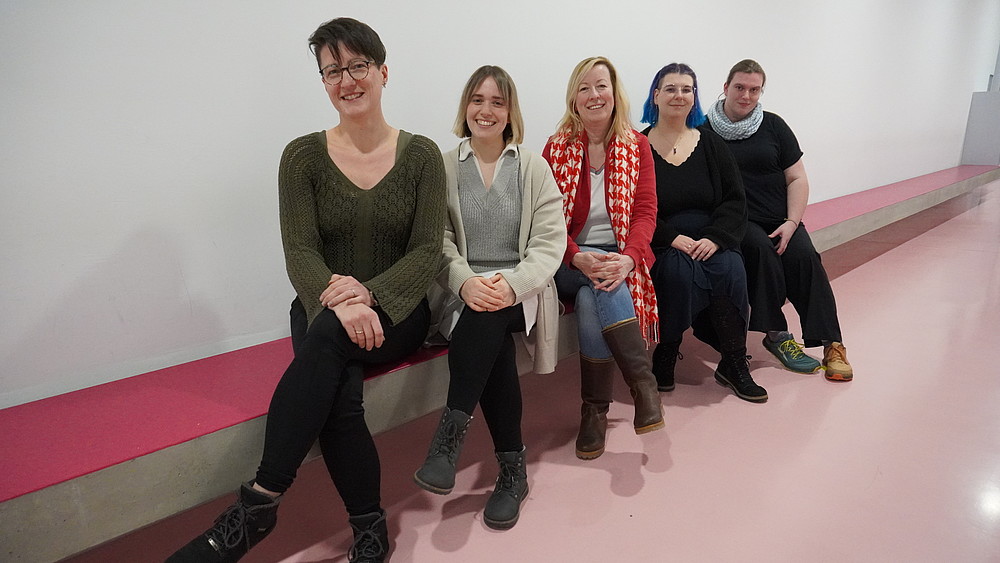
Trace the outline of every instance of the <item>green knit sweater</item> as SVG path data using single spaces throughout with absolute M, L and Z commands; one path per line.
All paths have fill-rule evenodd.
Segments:
M 353 276 L 373 292 L 393 324 L 405 319 L 421 301 L 440 266 L 446 205 L 445 177 L 441 153 L 434 142 L 425 137 L 400 131 L 394 167 L 372 189 L 363 190 L 354 185 L 337 167 L 328 155 L 325 132 L 321 131 L 297 138 L 288 144 L 282 155 L 278 178 L 281 232 L 288 276 L 307 312 L 310 325 L 323 308 L 318 299 L 333 273 Z

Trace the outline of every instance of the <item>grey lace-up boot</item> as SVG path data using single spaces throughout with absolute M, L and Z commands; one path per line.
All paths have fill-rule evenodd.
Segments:
M 494 491 L 487 501 L 484 513 L 484 522 L 489 528 L 505 530 L 514 527 L 519 517 L 520 506 L 527 496 L 528 490 L 524 452 L 523 447 L 519 452 L 497 452 L 496 456 L 499 464 L 499 472 Z
M 353 530 L 354 540 L 348 555 L 348 562 L 353 563 L 383 563 L 388 558 L 389 544 L 385 510 L 370 513 L 349 517 L 349 522 Z
M 437 429 L 431 443 L 427 457 L 423 465 L 414 473 L 414 480 L 418 486 L 432 493 L 444 495 L 450 493 L 454 486 L 456 466 L 467 431 L 471 416 L 460 411 L 445 407 Z

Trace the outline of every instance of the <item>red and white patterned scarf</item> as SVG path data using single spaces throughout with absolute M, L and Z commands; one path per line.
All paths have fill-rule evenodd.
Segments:
M 609 158 L 605 166 L 607 173 L 606 187 L 610 220 L 619 251 L 624 250 L 640 168 L 639 144 L 635 142 L 624 142 L 616 136 L 610 141 Z M 555 179 L 563 195 L 564 218 L 568 227 L 571 222 L 581 176 L 585 140 L 580 136 L 571 141 L 567 133 L 559 132 L 551 139 L 550 148 L 551 165 Z M 648 265 L 644 261 L 636 265 L 626 278 L 643 337 L 648 347 L 659 340 L 657 303 Z

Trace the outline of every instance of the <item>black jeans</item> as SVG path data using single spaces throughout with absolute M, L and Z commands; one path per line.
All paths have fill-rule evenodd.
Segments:
M 523 307 L 519 304 L 492 312 L 477 312 L 466 306 L 453 332 L 449 352 L 450 383 L 447 403 L 448 407 L 471 415 L 478 401 L 494 443 L 495 450 L 500 452 L 520 451 L 523 446 L 521 433 L 522 401 L 516 362 L 516 350 L 512 334 L 525 330 Z
M 263 456 L 255 481 L 267 490 L 282 493 L 292 485 L 299 466 L 313 443 L 318 438 L 327 468 L 349 514 L 358 515 L 378 510 L 380 503 L 380 466 L 376 448 L 364 418 L 363 395 L 363 364 L 398 361 L 415 350 L 425 339 L 430 317 L 427 302 L 423 300 L 408 317 L 394 327 L 382 310 L 377 309 L 385 335 L 385 341 L 381 347 L 367 351 L 352 343 L 334 312 L 325 308 L 305 331 L 305 312 L 297 301 L 292 304 L 291 319 L 295 357 L 276 387 L 269 408 Z

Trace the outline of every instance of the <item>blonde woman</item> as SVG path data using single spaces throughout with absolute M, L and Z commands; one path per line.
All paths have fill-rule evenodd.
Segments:
M 595 459 L 604 453 L 608 411 L 612 396 L 612 365 L 616 361 L 635 401 L 634 430 L 639 434 L 663 428 L 662 409 L 646 349 L 658 339 L 656 298 L 649 273 L 654 259 L 649 245 L 656 223 L 656 192 L 653 162 L 648 141 L 630 126 L 628 101 L 614 66 L 605 57 L 592 57 L 579 62 L 570 77 L 566 97 L 566 113 L 542 153 L 551 166 L 563 197 L 563 210 L 568 232 L 566 253 L 555 279 L 561 296 L 575 301 L 580 347 L 581 392 L 582 400 L 580 428 L 576 442 L 576 456 L 582 459 Z
M 463 91 L 453 132 L 464 140 L 444 156 L 448 191 L 448 219 L 445 232 L 443 268 L 437 280 L 450 294 L 454 318 L 444 318 L 440 331 L 451 340 L 448 357 L 451 378 L 446 406 L 423 466 L 413 475 L 418 486 L 437 494 L 449 494 L 454 487 L 456 464 L 475 406 L 479 405 L 493 440 L 500 473 L 484 509 L 484 523 L 493 529 L 507 529 L 515 525 L 528 490 L 524 446 L 521 433 L 522 402 L 512 334 L 525 331 L 534 343 L 534 371 L 547 374 L 555 369 L 558 317 L 558 301 L 552 278 L 565 251 L 566 231 L 562 218 L 562 198 L 545 160 L 519 147 L 523 137 L 523 123 L 514 82 L 500 66 L 484 66 L 474 71 Z

